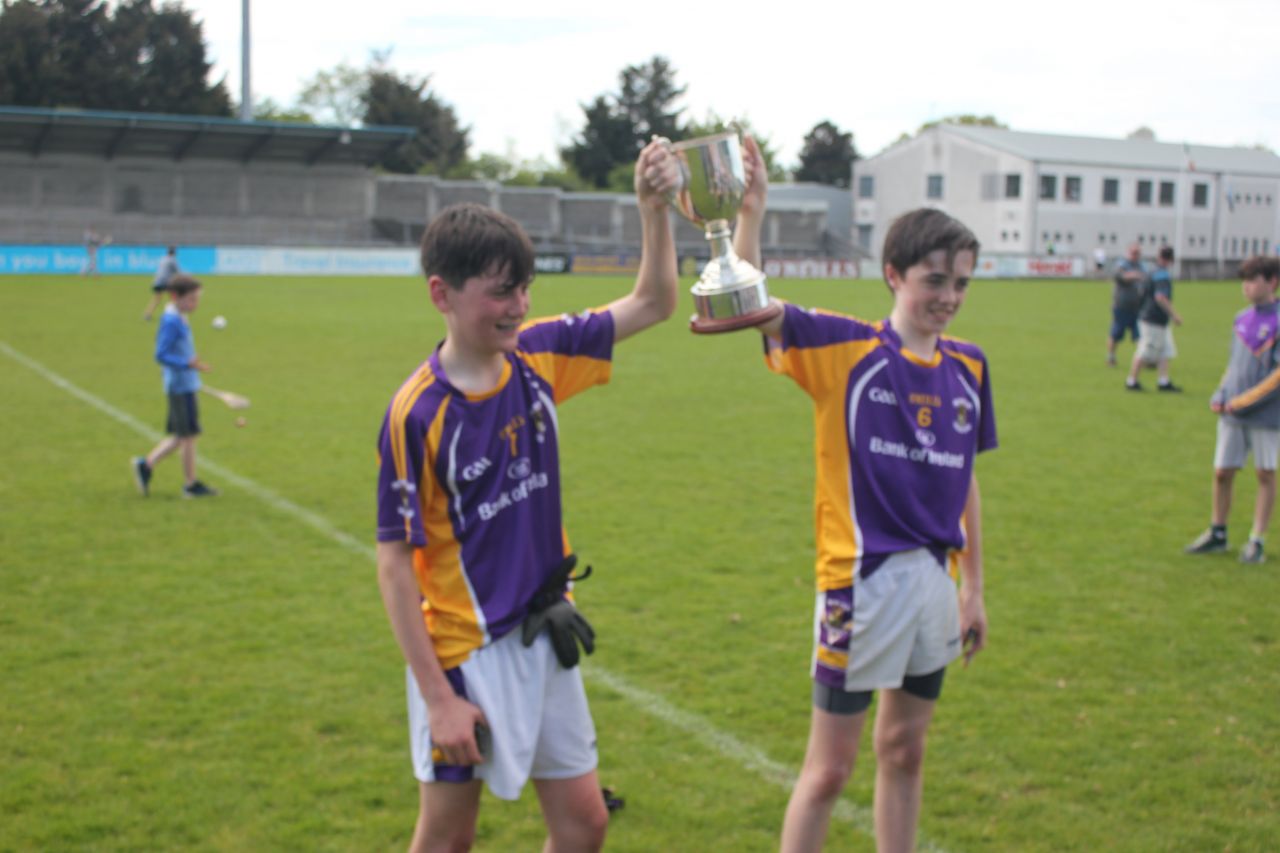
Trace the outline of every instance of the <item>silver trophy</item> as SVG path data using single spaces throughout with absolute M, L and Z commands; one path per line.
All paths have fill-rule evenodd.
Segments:
M 670 144 L 669 148 L 679 163 L 683 181 L 671 200 L 678 212 L 695 225 L 704 229 L 711 248 L 711 259 L 692 290 L 696 312 L 690 319 L 691 330 L 698 333 L 724 332 L 757 325 L 777 315 L 782 307 L 770 301 L 764 273 L 736 255 L 732 246 L 730 224 L 741 208 L 746 181 L 740 141 L 736 132 L 731 131 Z

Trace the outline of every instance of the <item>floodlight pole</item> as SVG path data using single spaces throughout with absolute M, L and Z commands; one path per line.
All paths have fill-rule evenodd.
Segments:
M 253 108 L 251 86 L 250 61 L 251 48 L 250 27 L 250 0 L 242 0 L 241 91 L 240 119 L 244 121 L 251 121 L 253 117 Z

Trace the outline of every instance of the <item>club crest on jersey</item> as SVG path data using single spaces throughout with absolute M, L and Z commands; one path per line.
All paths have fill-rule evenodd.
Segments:
M 956 432 L 963 434 L 970 432 L 973 427 L 974 405 L 967 399 L 962 397 L 953 399 L 952 403 L 955 414 L 953 425 Z
M 851 609 L 843 602 L 829 597 L 825 603 L 825 609 L 822 622 L 822 642 L 827 645 L 841 645 L 847 643 L 852 629 L 853 618 Z
M 532 473 L 532 464 L 528 457 L 522 457 L 512 462 L 507 468 L 507 478 L 519 480 L 526 478 Z

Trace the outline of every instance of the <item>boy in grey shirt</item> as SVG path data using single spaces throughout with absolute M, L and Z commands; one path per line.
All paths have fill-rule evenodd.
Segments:
M 1209 408 L 1220 415 L 1217 433 L 1211 526 L 1184 550 L 1188 553 L 1213 553 L 1227 550 L 1226 526 L 1231 503 L 1234 475 L 1243 465 L 1250 449 L 1253 453 L 1258 483 L 1252 531 L 1240 554 L 1241 562 L 1260 563 L 1265 559 L 1263 542 L 1275 501 L 1277 457 L 1280 450 L 1280 348 L 1277 339 L 1280 334 L 1280 313 L 1277 309 L 1277 286 L 1280 282 L 1280 257 L 1254 256 L 1241 265 L 1242 290 L 1251 305 L 1236 315 L 1228 365 Z

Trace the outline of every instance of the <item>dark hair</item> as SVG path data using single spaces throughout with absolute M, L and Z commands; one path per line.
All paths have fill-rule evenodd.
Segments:
M 1163 261 L 1170 262 L 1174 260 L 1175 255 L 1173 247 L 1165 245 L 1160 248 L 1158 254 L 1158 258 Z
M 1268 280 L 1275 280 L 1280 278 L 1280 258 L 1274 256 L 1256 255 L 1247 259 L 1241 266 L 1239 272 L 1241 279 L 1247 280 L 1260 276 Z
M 907 270 L 938 249 L 946 249 L 949 267 L 958 251 L 973 251 L 976 260 L 980 247 L 979 241 L 968 227 L 942 211 L 930 208 L 920 208 L 901 215 L 891 225 L 884 242 L 882 254 L 883 263 L 891 266 L 900 274 L 905 275 Z
M 505 270 L 509 283 L 531 282 L 535 274 L 533 246 L 523 230 L 510 216 L 476 203 L 463 203 L 447 207 L 430 223 L 423 235 L 420 252 L 422 270 L 427 277 L 438 275 L 453 288 L 462 288 L 467 279 L 493 271 Z
M 165 288 L 175 296 L 183 296 L 191 292 L 202 288 L 202 284 L 196 278 L 183 274 L 172 276 Z

